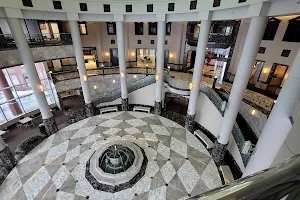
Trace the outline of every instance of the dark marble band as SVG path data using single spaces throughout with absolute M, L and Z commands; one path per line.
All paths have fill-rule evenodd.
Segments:
M 162 111 L 162 103 L 160 102 L 156 102 L 155 100 L 155 104 L 154 109 L 156 115 L 161 115 Z
M 17 163 L 14 157 L 12 152 L 10 150 L 8 146 L 7 146 L 1 151 L 0 152 L 0 184 L 2 183 L 10 172 L 15 166 Z
M 188 130 L 192 133 L 194 132 L 195 127 L 195 123 L 194 118 L 195 120 L 195 115 L 191 115 L 187 114 L 187 116 L 186 125 L 185 125 Z
M 120 184 L 115 186 L 103 184 L 104 183 L 99 183 L 90 172 L 89 170 L 90 168 L 90 160 L 88 161 L 86 165 L 86 169 L 85 176 L 88 181 L 92 186 L 95 189 L 112 193 L 118 192 L 126 189 L 131 187 L 139 181 L 144 175 L 145 174 L 148 162 L 148 160 L 144 150 L 140 147 L 141 151 L 143 155 L 143 161 L 141 167 L 141 168 L 137 174 L 129 181 L 125 183 Z M 92 154 L 91 158 L 93 156 Z
M 58 131 L 58 129 L 53 115 L 52 117 L 51 117 L 47 119 L 43 119 L 43 121 L 46 131 L 47 136 L 51 135 Z
M 127 111 L 128 109 L 129 103 L 128 102 L 128 98 L 122 98 L 122 109 L 123 111 Z
M 228 144 L 225 145 L 220 143 L 216 140 L 215 143 L 215 147 L 213 149 L 211 154 L 214 161 L 217 166 L 220 166 L 223 162 L 225 154 L 227 150 L 227 146 Z
M 95 114 L 95 110 L 93 104 L 94 103 L 88 103 L 90 104 L 85 104 L 86 117 L 93 117 Z

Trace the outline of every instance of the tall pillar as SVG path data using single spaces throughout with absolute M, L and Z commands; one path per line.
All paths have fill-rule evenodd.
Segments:
M 180 64 L 181 52 L 182 39 L 183 33 L 183 26 L 184 24 L 179 22 L 177 25 L 177 40 L 176 38 L 177 42 L 176 46 L 175 59 L 175 64 Z
M 128 53 L 129 47 L 129 24 L 130 26 L 129 22 L 128 22 L 124 24 L 124 36 L 125 40 L 124 38 L 125 43 L 124 41 L 125 55 L 125 62 L 128 62 L 129 60 L 128 56 L 129 57 Z
M 268 20 L 268 17 L 260 17 L 253 17 L 251 20 L 250 26 L 247 34 L 244 47 L 241 56 L 237 71 L 230 94 L 224 116 L 219 136 L 216 142 L 216 146 L 212 152 L 212 156 L 216 164 L 219 165 L 223 162 L 224 156 L 226 152 L 226 148 L 238 113 L 243 97 L 256 57 Z
M 193 132 L 194 126 L 194 120 L 196 112 L 197 101 L 199 93 L 202 74 L 205 58 L 207 45 L 208 41 L 209 33 L 211 25 L 211 21 L 207 20 L 203 20 L 205 21 L 201 21 L 201 28 L 199 32 L 198 42 L 197 45 L 195 62 L 193 75 L 192 82 L 192 86 L 190 94 L 188 109 L 186 126 L 189 130 Z
M 1 136 L 0 137 L 0 184 L 2 183 L 10 172 L 15 166 L 17 163 L 14 157 L 12 152 L 11 152 L 9 148 L 4 142 Z
M 157 44 L 156 55 L 156 88 L 155 107 L 155 114 L 157 115 L 161 115 L 162 103 L 162 91 L 163 87 L 164 63 L 164 53 L 165 39 L 166 25 L 165 21 L 159 21 L 158 24 Z
M 94 23 L 94 27 L 96 31 L 97 29 L 96 34 L 96 41 L 97 39 L 96 43 L 97 47 L 96 46 L 97 54 L 97 61 L 99 62 L 103 62 L 102 53 L 102 47 L 101 34 L 101 30 L 100 23 Z
M 22 111 L 19 104 L 15 99 L 11 89 L 4 74 L 2 69 L 0 69 L 0 87 L 2 90 L 3 94 L 5 98 L 8 103 L 10 110 L 14 116 L 21 114 L 22 114 Z
M 125 56 L 124 37 L 124 25 L 122 21 L 118 21 L 117 23 L 116 21 L 117 39 L 118 48 L 119 64 L 120 78 L 121 88 L 122 106 L 122 110 L 126 111 L 127 109 L 128 111 L 128 97 L 127 82 L 126 65 Z
M 73 43 L 74 50 L 76 58 L 81 83 L 86 110 L 86 117 L 90 117 L 94 115 L 94 109 L 92 104 L 92 100 L 89 87 L 88 80 L 87 72 L 86 70 L 84 58 L 82 47 L 79 30 L 78 23 L 76 20 L 69 20 L 70 29 Z
M 15 18 L 8 18 L 7 21 L 18 49 L 20 58 L 22 61 L 33 91 L 39 108 L 42 116 L 43 122 L 45 126 L 48 136 L 54 133 L 58 130 L 53 116 L 51 112 L 44 93 L 44 88 L 42 87 L 34 62 L 33 57 L 25 36 L 23 30 L 20 20 Z
M 279 150 L 286 138 L 292 126 L 289 118 L 292 114 L 300 98 L 300 49 L 297 55 L 291 68 L 287 79 L 286 79 L 275 104 L 267 121 L 256 145 L 256 149 L 249 161 L 243 176 L 246 176 L 259 171 L 270 167 L 273 161 Z

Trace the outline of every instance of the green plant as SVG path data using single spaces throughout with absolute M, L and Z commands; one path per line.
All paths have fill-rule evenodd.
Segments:
M 41 135 L 33 135 L 35 136 L 31 136 L 27 138 L 20 143 L 17 148 L 23 150 L 26 154 L 34 148 L 40 143 L 43 141 L 45 137 Z

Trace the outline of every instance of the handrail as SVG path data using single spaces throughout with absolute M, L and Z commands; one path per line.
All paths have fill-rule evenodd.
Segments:
M 300 170 L 300 156 L 297 155 L 283 162 L 268 169 L 264 170 L 243 178 L 237 180 L 231 183 L 212 190 L 196 196 L 190 199 L 208 200 L 225 199 L 225 200 L 234 199 L 260 200 L 265 199 L 281 199 L 287 195 L 295 191 L 299 191 L 300 181 L 299 182 Z M 271 198 L 269 197 L 276 197 L 277 198 Z

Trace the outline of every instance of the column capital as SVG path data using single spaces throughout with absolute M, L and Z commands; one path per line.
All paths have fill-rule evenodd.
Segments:
M 118 15 L 114 15 L 114 21 L 118 21 L 123 22 L 124 20 L 124 15 L 120 14 L 116 14 Z
M 23 18 L 23 15 L 20 9 L 10 8 L 5 8 L 4 7 L 7 18 Z
M 77 13 L 67 13 L 67 18 L 68 20 L 72 20 L 79 21 L 79 17 Z
M 205 12 L 199 12 L 198 14 L 198 18 L 197 19 L 202 21 L 203 20 L 211 20 L 212 16 L 212 12 L 208 11 L 203 11 Z
M 156 21 L 165 21 L 166 19 L 165 14 L 157 14 L 156 17 Z
M 253 17 L 264 16 L 268 16 L 269 9 L 270 9 L 271 2 L 260 2 L 262 3 L 253 4 L 249 5 L 248 11 L 247 13 L 247 17 Z

